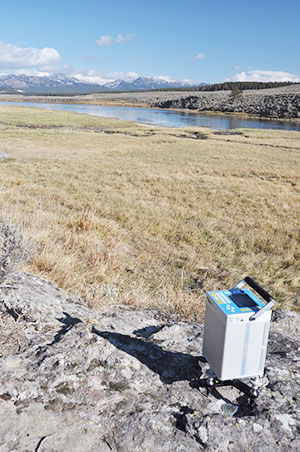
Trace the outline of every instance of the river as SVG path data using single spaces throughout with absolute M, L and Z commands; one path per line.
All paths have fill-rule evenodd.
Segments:
M 263 120 L 227 115 L 213 115 L 201 113 L 196 114 L 186 110 L 180 111 L 160 109 L 155 109 L 135 107 L 109 106 L 77 104 L 40 103 L 30 102 L 0 102 L 3 105 L 13 105 L 40 108 L 47 110 L 59 110 L 68 111 L 98 116 L 114 118 L 130 121 L 134 121 L 158 126 L 177 127 L 204 127 L 221 130 L 242 128 L 271 129 L 300 131 L 300 123 L 289 121 Z

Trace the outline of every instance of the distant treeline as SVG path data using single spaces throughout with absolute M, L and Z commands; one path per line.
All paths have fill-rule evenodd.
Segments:
M 158 91 L 162 92 L 175 91 L 205 91 L 240 90 L 238 91 L 249 90 L 263 89 L 276 88 L 283 87 L 293 85 L 299 85 L 299 83 L 289 82 L 234 82 L 230 81 L 228 82 L 212 84 L 202 84 L 199 86 L 193 86 L 165 88 L 161 88 L 142 90 L 135 90 L 130 92 L 137 92 L 141 91 L 145 92 Z
M 289 82 L 252 82 L 248 81 L 242 82 L 232 82 L 227 82 L 208 85 L 202 85 L 198 87 L 198 91 L 210 91 L 233 90 L 249 90 L 264 89 L 284 87 L 287 86 L 294 85 L 297 83 Z

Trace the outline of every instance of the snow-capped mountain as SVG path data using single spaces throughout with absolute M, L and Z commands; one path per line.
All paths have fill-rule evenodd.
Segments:
M 51 94 L 89 93 L 99 91 L 99 85 L 84 82 L 80 81 L 73 77 L 69 77 L 63 74 L 58 74 L 54 76 L 15 75 L 9 75 L 0 77 L 0 93 L 14 93 L 37 94 L 43 94 L 47 93 Z
M 171 81 L 158 77 L 140 77 L 131 82 L 126 82 L 122 80 L 117 80 L 108 83 L 103 86 L 111 90 L 125 91 L 148 90 L 163 89 L 185 87 L 190 87 L 194 85 L 186 82 L 178 81 Z
M 106 90 L 113 91 L 126 91 L 128 90 L 128 86 L 130 86 L 130 82 L 127 82 L 121 79 L 118 79 L 107 83 L 101 86 Z
M 50 76 L 18 75 L 8 75 L 0 77 L 0 93 L 46 94 L 83 94 L 99 92 L 118 91 L 131 91 L 150 90 L 172 88 L 190 87 L 194 85 L 179 81 L 172 81 L 164 79 L 160 77 L 140 77 L 130 82 L 122 80 L 114 80 L 103 85 L 99 84 L 91 83 L 79 80 L 75 77 L 69 77 L 64 74 L 58 74 Z

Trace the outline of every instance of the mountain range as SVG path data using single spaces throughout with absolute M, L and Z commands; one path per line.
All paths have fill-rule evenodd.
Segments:
M 195 85 L 180 81 L 171 81 L 156 77 L 140 77 L 132 81 L 128 82 L 120 79 L 112 81 L 102 85 L 79 80 L 75 77 L 69 77 L 64 74 L 55 74 L 57 75 L 45 76 L 21 75 L 8 75 L 0 77 L 0 93 L 9 94 L 85 94 L 99 92 L 128 91 L 135 91 L 191 87 Z

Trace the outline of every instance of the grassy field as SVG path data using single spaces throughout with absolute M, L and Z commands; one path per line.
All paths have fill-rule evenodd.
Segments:
M 205 291 L 230 287 L 248 273 L 271 291 L 279 305 L 298 310 L 300 306 L 300 134 L 296 132 L 244 129 L 227 133 L 203 129 L 179 129 L 148 127 L 133 123 L 62 112 L 35 110 L 23 107 L 0 107 L 0 149 L 11 157 L 0 162 L 0 217 L 21 226 L 26 237 L 35 243 L 36 251 L 26 270 L 51 280 L 63 288 L 86 298 L 92 305 L 101 307 L 108 303 L 117 302 L 137 307 L 154 307 L 192 319 L 199 319 L 203 316 Z

